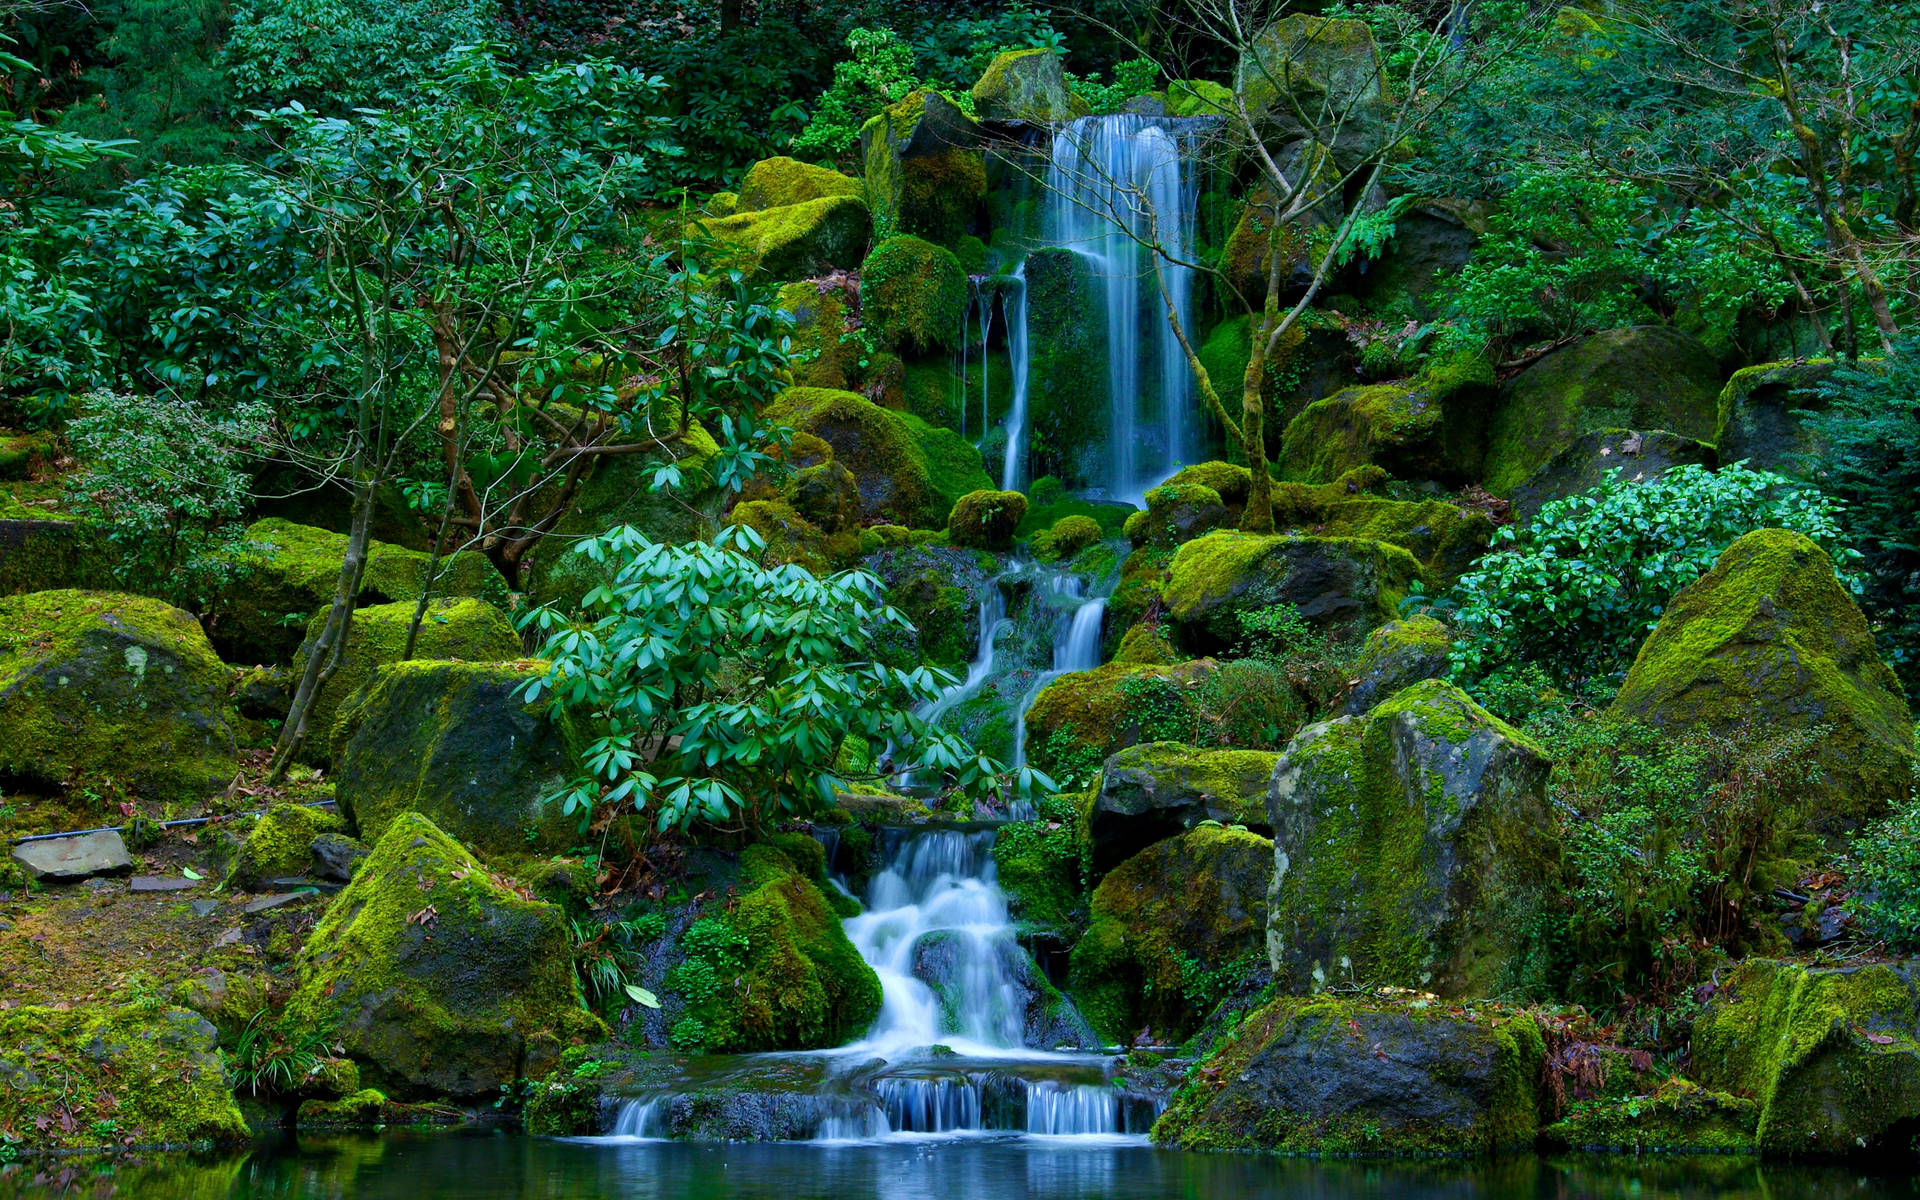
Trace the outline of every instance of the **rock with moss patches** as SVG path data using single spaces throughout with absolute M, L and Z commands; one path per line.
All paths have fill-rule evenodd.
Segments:
M 985 130 L 937 91 L 915 91 L 869 120 L 860 132 L 866 194 L 879 229 L 889 233 L 907 234 L 952 247 L 973 227 L 985 197 L 987 180 L 984 156 Z
M 886 410 L 853 393 L 814 388 L 789 388 L 770 407 L 765 418 L 821 438 L 832 447 L 833 460 L 852 471 L 859 486 L 861 519 L 928 528 L 943 527 L 955 501 L 969 492 L 991 488 L 977 449 L 950 430 L 934 427 L 909 414 Z
M 1744 461 L 1752 468 L 1798 476 L 1804 472 L 1803 459 L 1818 455 L 1824 448 L 1800 415 L 1804 411 L 1821 411 L 1826 405 L 1818 387 L 1832 376 L 1836 363 L 1830 359 L 1766 363 L 1736 371 L 1719 394 L 1714 442 L 1722 462 Z
M 1230 518 L 1229 511 L 1219 492 L 1203 484 L 1170 482 L 1148 491 L 1145 496 L 1146 508 L 1128 518 L 1123 528 L 1128 538 L 1137 546 L 1149 544 L 1178 545 L 1227 524 Z
M 1366 713 L 1381 701 L 1420 681 L 1444 677 L 1449 667 L 1450 632 L 1444 624 L 1430 616 L 1420 615 L 1404 620 L 1390 622 L 1369 634 L 1361 649 L 1352 686 L 1338 708 L 1338 716 L 1358 716 Z
M 198 622 L 190 614 L 148 597 L 80 591 L 45 591 L 0 599 L 0 776 L 10 779 L 10 790 L 58 790 L 75 783 L 112 777 L 139 798 L 182 804 L 201 801 L 225 785 L 235 772 L 235 744 L 227 698 L 227 673 Z
M 208 627 L 214 644 L 230 662 L 280 664 L 291 661 L 303 639 L 306 622 L 332 602 L 348 540 L 346 535 L 270 517 L 247 527 L 233 582 L 224 589 Z M 370 543 L 357 604 L 362 606 L 417 599 L 428 577 L 431 555 L 376 541 Z M 435 596 L 477 596 L 504 607 L 508 599 L 505 581 L 491 563 L 477 552 L 462 552 L 442 560 L 431 585 Z
M 799 280 L 824 275 L 835 269 L 856 269 L 866 253 L 874 221 L 866 201 L 857 195 L 831 195 L 784 206 L 750 211 L 704 221 L 686 231 L 689 237 L 707 236 L 717 244 L 726 263 L 779 280 Z
M 1462 1014 L 1382 999 L 1282 998 L 1247 1016 L 1206 1061 L 1197 1064 L 1151 1132 L 1157 1144 L 1189 1149 L 1255 1151 L 1314 1156 L 1481 1155 L 1532 1146 L 1538 1127 L 1538 1086 L 1545 1059 L 1545 1040 L 1531 1015 L 1489 1009 Z
M 995 583 L 975 552 L 942 545 L 883 549 L 861 564 L 885 585 L 887 603 L 904 613 L 915 626 L 912 636 L 901 634 L 898 648 L 882 647 L 885 660 L 905 667 L 925 662 L 946 668 L 963 668 L 977 648 L 981 607 Z
M 851 390 L 860 381 L 862 350 L 857 341 L 846 336 L 849 331 L 848 289 L 837 283 L 805 280 L 785 285 L 778 294 L 777 307 L 794 317 L 790 332 L 797 355 L 809 355 L 811 360 L 795 368 L 793 381 L 796 385 Z
M 1168 665 L 1179 661 L 1180 656 L 1162 629 L 1152 622 L 1143 621 L 1127 628 L 1121 637 L 1113 657 L 1115 663 L 1134 665 Z
M 1110 420 L 1106 297 L 1103 281 L 1084 257 L 1071 249 L 1043 248 L 1028 255 L 1025 268 L 1028 301 L 1030 417 L 1033 431 L 1027 467 L 1033 477 L 1054 476 L 1071 487 L 1083 487 L 1103 478 L 1109 456 Z
M 1130 701 L 1129 693 L 1145 687 L 1190 689 L 1200 687 L 1218 668 L 1212 659 L 1202 659 L 1166 666 L 1150 666 L 1110 663 L 1094 670 L 1064 674 L 1039 692 L 1023 716 L 1029 758 L 1049 771 L 1064 766 L 1095 767 L 1120 749 L 1152 738 L 1146 735 L 1152 715 Z
M 346 821 L 338 814 L 314 805 L 280 804 L 271 808 L 259 818 L 240 846 L 227 875 L 226 884 L 229 888 L 251 891 L 270 878 L 306 875 L 314 866 L 313 843 L 323 835 L 340 835 L 346 828 Z
M 1752 532 L 1731 544 L 1707 574 L 1675 595 L 1637 655 L 1611 711 L 1657 728 L 1681 731 L 1704 729 L 1735 738 L 1750 730 L 1814 735 L 1810 755 L 1820 773 L 1802 789 L 1813 820 L 1826 831 L 1848 829 L 1877 816 L 1909 793 L 1915 776 L 1914 723 L 1898 680 L 1880 657 L 1867 621 L 1836 578 L 1828 554 L 1800 533 L 1775 529 Z
M 1106 761 L 1087 823 L 1094 873 L 1097 877 L 1148 846 L 1207 820 L 1244 827 L 1270 835 L 1265 798 L 1279 755 L 1255 750 L 1203 750 L 1172 742 L 1157 742 L 1127 747 Z
M 1253 40 L 1237 67 L 1232 89 L 1241 96 L 1264 141 L 1282 145 L 1308 136 L 1331 142 L 1344 170 L 1379 147 L 1387 112 L 1386 86 L 1371 30 L 1362 20 L 1291 14 L 1273 22 Z
M 1751 1154 L 1760 1110 L 1754 1100 L 1704 1088 L 1677 1077 L 1665 1081 L 1651 1094 L 1598 1098 L 1573 1102 L 1558 1121 L 1541 1130 L 1541 1144 L 1545 1149 L 1619 1153 Z
M 1203 79 L 1171 81 L 1166 90 L 1167 115 L 1175 117 L 1216 116 L 1231 115 L 1234 110 L 1231 90 L 1223 84 Z
M 1275 153 L 1275 166 L 1305 190 L 1303 205 L 1289 221 L 1282 221 L 1294 205 L 1280 203 L 1275 192 L 1263 182 L 1246 196 L 1215 264 L 1225 286 L 1236 299 L 1230 307 L 1260 309 L 1277 255 L 1283 296 L 1299 296 L 1311 283 L 1316 269 L 1331 246 L 1333 234 L 1343 216 L 1340 203 L 1341 173 L 1331 149 L 1318 141 L 1303 139 L 1286 145 Z M 1214 361 L 1203 358 L 1214 386 L 1223 398 L 1239 399 L 1250 351 L 1238 354 L 1238 372 L 1213 374 Z M 1305 331 L 1296 321 L 1269 356 L 1273 366 L 1280 366 L 1305 343 Z M 1241 343 L 1245 343 L 1254 323 L 1251 318 L 1237 324 Z M 1217 332 L 1234 330 L 1237 322 L 1227 322 Z M 1226 346 L 1215 346 L 1215 354 L 1226 353 Z
M 1712 468 L 1721 460 L 1712 445 L 1661 430 L 1640 431 L 1611 428 L 1587 431 L 1573 438 L 1568 445 L 1511 492 L 1512 511 L 1517 520 L 1529 520 L 1547 503 L 1586 491 L 1602 482 L 1609 473 L 1619 471 L 1630 481 L 1657 478 L 1676 466 L 1697 464 Z
M 1470 997 L 1494 994 L 1522 940 L 1525 914 L 1542 904 L 1559 877 L 1558 844 L 1544 789 L 1552 764 L 1539 747 L 1446 682 L 1430 679 L 1403 690 L 1360 717 L 1344 717 L 1309 727 L 1295 736 L 1276 766 L 1267 800 L 1277 860 L 1267 939 L 1276 983 L 1297 994 L 1349 983 L 1396 985 Z
M 1074 514 L 1060 518 L 1047 529 L 1034 535 L 1033 548 L 1035 555 L 1046 562 L 1075 556 L 1086 548 L 1102 540 L 1104 535 L 1099 523 L 1090 516 Z
M 1071 953 L 1069 989 L 1096 1030 L 1111 1042 L 1128 1042 L 1143 1028 L 1176 1041 L 1189 1035 L 1207 1015 L 1199 1002 L 1204 996 L 1201 974 L 1256 974 L 1264 968 L 1265 897 L 1273 863 L 1272 842 L 1250 832 L 1206 824 L 1150 846 L 1109 872 L 1092 894 L 1090 925 Z
M 1879 964 L 1839 969 L 1814 969 L 1795 963 L 1751 959 L 1733 971 L 1693 1024 L 1691 1050 L 1694 1071 L 1702 1084 L 1754 1099 L 1760 1108 L 1756 1142 L 1763 1155 L 1783 1157 L 1838 1157 L 1904 1151 L 1920 1112 L 1920 1004 L 1913 964 Z
M 493 1094 L 516 1079 L 549 1071 L 564 1047 L 605 1035 L 605 1027 L 581 1005 L 564 914 L 557 906 L 531 899 L 488 871 L 469 851 L 425 816 L 409 812 L 392 819 L 357 878 L 333 900 L 298 956 L 299 984 L 286 1009 L 290 1018 L 309 1028 L 329 1030 L 361 1068 L 363 1080 L 392 1096 L 474 1098 Z
M 48 467 L 58 455 L 58 438 L 50 432 L 21 433 L 0 429 L 0 481 L 14 481 L 27 479 Z
M 68 1152 L 82 1149 L 179 1148 L 202 1142 L 240 1142 L 250 1134 L 228 1087 L 214 1027 L 201 1015 L 181 1008 L 136 1006 L 113 1008 L 81 1005 L 71 1008 L 21 1007 L 0 1011 L 0 1126 L 31 1150 Z
M 971 90 L 975 113 L 984 121 L 1048 124 L 1070 120 L 1088 113 L 1088 105 L 1073 95 L 1067 83 L 1060 55 L 1051 49 L 1006 50 L 997 55 Z
M 0 490 L 0 595 L 69 588 L 109 589 L 117 585 L 113 569 L 120 559 L 120 552 L 97 527 L 60 513 L 16 503 L 5 490 Z
M 775 157 L 758 161 L 748 169 L 731 209 L 726 215 L 754 212 L 805 203 L 825 198 L 862 195 L 862 187 L 860 181 L 830 168 L 807 163 L 787 157 Z
M 1027 497 L 1018 492 L 983 489 L 960 497 L 955 503 L 948 522 L 949 538 L 955 545 L 980 549 L 1005 549 L 1011 546 L 1015 531 L 1027 510 Z
M 912 235 L 897 235 L 880 242 L 867 257 L 861 269 L 860 296 L 863 323 L 887 344 L 898 349 L 925 351 L 956 350 L 960 346 L 968 301 L 968 278 L 957 257 L 948 249 Z
M 1572 444 L 1579 434 L 1604 429 L 1662 430 L 1702 442 L 1715 437 L 1721 377 L 1714 355 L 1693 337 L 1665 326 L 1644 326 L 1606 331 L 1547 355 L 1505 384 L 1490 424 L 1482 473 L 1488 490 L 1508 496 Z
M 580 772 L 584 739 L 570 719 L 551 720 L 544 706 L 524 700 L 524 685 L 544 674 L 546 664 L 409 661 L 387 665 L 344 707 L 335 728 L 332 757 L 339 808 L 367 841 L 377 841 L 404 813 L 424 814 L 465 842 L 490 853 L 523 853 L 533 848 L 562 849 L 576 838 L 576 822 L 548 801 Z
M 1301 531 L 1324 537 L 1373 539 L 1405 549 L 1419 561 L 1422 579 L 1435 591 L 1445 590 L 1466 573 L 1489 547 L 1496 526 L 1485 512 L 1441 500 L 1407 501 L 1363 497 L 1326 504 L 1320 520 Z
M 1277 462 L 1287 478 L 1317 483 L 1329 482 L 1358 467 L 1377 465 L 1396 477 L 1460 483 L 1472 479 L 1479 469 L 1487 418 L 1496 382 L 1490 365 L 1477 355 L 1433 363 L 1415 380 L 1350 387 L 1313 403 L 1287 424 Z
M 1041 799 L 1035 819 L 1002 825 L 992 845 L 997 878 L 1008 899 L 1010 913 L 1027 935 L 1039 934 L 1066 944 L 1084 930 L 1086 896 L 1082 881 L 1082 845 L 1079 832 L 1081 796 L 1061 795 Z
M 1162 593 L 1179 642 L 1194 653 L 1232 648 L 1242 638 L 1242 615 L 1284 604 L 1293 606 L 1314 627 L 1337 637 L 1357 636 L 1394 617 L 1398 603 L 1421 573 L 1419 563 L 1407 551 L 1380 541 L 1362 538 L 1325 538 L 1218 531 L 1182 545 L 1172 561 Z
M 371 681 L 379 666 L 399 661 L 406 652 L 408 633 L 419 605 L 416 600 L 358 608 L 352 617 L 344 653 L 331 679 L 315 699 L 309 718 L 308 761 L 325 764 L 331 749 L 332 730 L 340 710 L 360 688 Z M 514 660 L 524 656 L 520 638 L 503 612 L 486 601 L 468 598 L 429 601 L 411 655 L 416 660 L 448 660 L 485 663 Z M 294 678 L 299 678 L 325 621 L 324 611 L 309 621 L 307 638 L 293 660 Z

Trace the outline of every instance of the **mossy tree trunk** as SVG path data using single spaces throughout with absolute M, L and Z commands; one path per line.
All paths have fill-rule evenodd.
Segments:
M 305 740 L 315 700 L 340 665 L 350 631 L 352 616 L 368 557 L 371 523 L 377 487 L 376 476 L 363 476 L 355 485 L 353 510 L 346 551 L 327 618 L 309 656 L 275 747 L 269 780 L 270 784 L 282 781 Z

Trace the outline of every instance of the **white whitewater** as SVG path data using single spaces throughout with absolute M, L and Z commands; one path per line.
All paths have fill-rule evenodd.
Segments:
M 1001 475 L 1002 490 L 1017 490 L 1026 486 L 1026 434 L 1029 366 L 1026 282 L 1023 263 L 1005 283 L 1004 299 L 1009 353 L 1012 373 L 1010 406 L 1006 421 L 1006 446 Z
M 1044 688 L 1067 673 L 1094 669 L 1102 663 L 1101 642 L 1107 600 L 1104 596 L 1086 597 L 1083 579 L 1070 573 L 1051 577 L 1047 585 L 1056 597 L 1056 628 L 1050 669 L 1039 675 L 1022 700 L 1015 724 L 1014 767 L 1026 766 L 1025 712 Z

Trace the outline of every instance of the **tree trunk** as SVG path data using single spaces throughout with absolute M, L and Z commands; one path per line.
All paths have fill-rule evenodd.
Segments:
M 268 784 L 282 783 L 308 732 L 307 726 L 315 699 L 337 669 L 343 657 L 355 603 L 367 559 L 377 480 L 366 476 L 357 483 L 347 548 L 327 617 L 310 653 L 274 751 Z
M 1264 397 L 1262 392 L 1268 348 L 1278 314 L 1269 308 L 1264 319 L 1253 332 L 1248 363 L 1243 379 L 1241 429 L 1243 450 L 1251 476 L 1247 503 L 1240 527 L 1248 532 L 1271 533 L 1274 528 L 1271 494 L 1271 482 L 1264 442 Z

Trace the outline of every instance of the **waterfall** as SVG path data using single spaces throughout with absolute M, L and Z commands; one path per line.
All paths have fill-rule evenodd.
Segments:
M 1006 447 L 1001 476 L 1002 490 L 1015 490 L 1025 486 L 1025 431 L 1028 401 L 1028 339 L 1026 283 L 1023 264 L 1006 282 L 1004 297 L 1012 374 L 1011 403 L 1006 422 Z
M 1192 261 L 1199 190 L 1190 143 L 1206 122 L 1123 115 L 1081 118 L 1057 130 L 1051 142 L 1042 243 L 1073 250 L 1085 259 L 1105 289 L 1109 387 L 1108 458 L 1103 486 L 1114 496 L 1136 500 L 1182 463 L 1197 461 L 1203 453 L 1203 418 L 1195 407 L 1196 389 L 1184 352 L 1164 313 L 1169 299 L 1189 334 L 1193 332 Z M 1166 251 L 1156 276 L 1156 255 L 1147 248 L 1157 239 Z
M 1025 712 L 1045 687 L 1067 673 L 1094 669 L 1102 663 L 1101 644 L 1106 603 L 1105 596 L 1086 597 L 1083 581 L 1075 575 L 1057 575 L 1049 581 L 1049 588 L 1066 603 L 1060 603 L 1050 669 L 1039 675 L 1023 699 L 1015 723 L 1014 767 L 1026 765 Z

